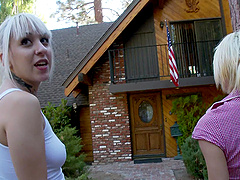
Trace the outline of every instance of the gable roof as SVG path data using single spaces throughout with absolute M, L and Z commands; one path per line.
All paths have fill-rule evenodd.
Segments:
M 55 65 L 52 80 L 50 81 L 43 82 L 39 88 L 38 95 L 40 101 L 41 107 L 45 107 L 48 101 L 56 105 L 60 104 L 62 98 L 67 99 L 69 104 L 71 104 L 75 101 L 73 97 L 66 97 L 64 94 L 64 88 L 62 84 L 67 76 L 68 78 L 69 74 L 71 74 L 73 69 L 75 68 L 75 64 L 79 64 L 87 54 L 98 41 L 111 25 L 113 23 L 100 23 L 102 24 L 97 24 L 81 26 L 79 28 L 75 27 L 68 28 L 55 30 L 52 30 L 53 40 L 53 45 Z
M 78 74 L 82 73 L 87 74 L 87 73 L 94 65 L 104 53 L 111 45 L 114 41 L 128 25 L 150 0 L 133 0 L 133 1 L 129 6 L 123 13 L 110 27 L 94 46 L 91 50 L 84 58 L 76 67 L 73 71 L 68 77 L 63 84 L 65 88 L 65 95 L 68 96 L 70 95 L 78 84 L 79 83 L 78 78 Z M 162 5 L 164 1 L 165 0 L 154 0 L 159 2 L 158 3 Z

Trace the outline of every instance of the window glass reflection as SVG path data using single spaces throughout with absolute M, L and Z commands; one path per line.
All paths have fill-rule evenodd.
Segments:
M 153 117 L 153 109 L 151 104 L 147 101 L 141 101 L 143 102 L 139 105 L 138 114 L 139 112 L 139 116 L 142 122 L 147 123 L 151 122 L 151 121 Z

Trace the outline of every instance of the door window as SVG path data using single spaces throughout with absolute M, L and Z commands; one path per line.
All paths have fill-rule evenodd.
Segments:
M 153 108 L 151 104 L 149 103 L 151 102 L 146 101 L 142 101 L 140 105 L 139 106 L 138 110 L 139 114 L 139 118 L 140 118 L 142 122 L 147 123 L 151 122 L 151 121 L 153 117 Z

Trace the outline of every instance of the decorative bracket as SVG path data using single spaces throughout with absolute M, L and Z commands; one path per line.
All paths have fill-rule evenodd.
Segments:
M 185 0 L 186 4 L 188 7 L 189 8 L 184 10 L 188 13 L 195 13 L 193 12 L 197 13 L 198 12 L 200 8 L 198 7 L 199 1 L 200 0 Z

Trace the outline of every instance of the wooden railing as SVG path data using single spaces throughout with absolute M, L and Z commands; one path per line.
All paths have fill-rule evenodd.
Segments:
M 167 44 L 161 44 L 163 45 L 147 46 L 118 49 L 113 49 L 108 51 L 109 58 L 110 62 L 111 82 L 114 83 L 123 83 L 143 81 L 160 80 L 164 80 L 169 79 L 170 75 L 169 71 L 168 54 Z M 177 64 L 180 79 L 181 78 L 198 77 L 213 76 L 213 63 L 212 65 L 214 49 L 218 41 L 202 41 L 200 42 L 195 42 L 177 43 L 173 44 L 173 47 Z

